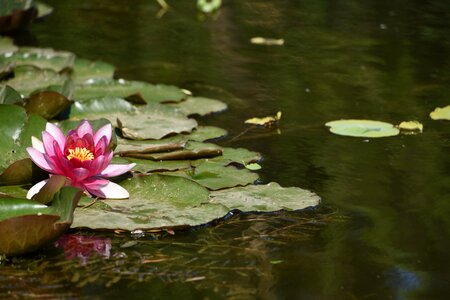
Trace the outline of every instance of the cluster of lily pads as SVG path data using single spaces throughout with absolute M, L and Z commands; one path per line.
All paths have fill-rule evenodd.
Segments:
M 223 129 L 211 126 L 199 126 L 194 117 L 225 111 L 228 105 L 218 100 L 193 96 L 189 91 L 173 86 L 114 78 L 114 67 L 107 63 L 82 59 L 69 52 L 38 48 L 18 48 L 7 38 L 0 38 L 0 254 L 16 255 L 36 249 L 57 237 L 69 227 L 94 230 L 145 231 L 182 229 L 204 224 L 223 217 L 233 210 L 266 212 L 281 210 L 296 210 L 317 205 L 321 199 L 313 193 L 296 187 L 284 188 L 276 183 L 257 184 L 258 174 L 247 167 L 261 159 L 260 154 L 246 149 L 224 147 L 208 142 L 226 136 L 227 132 Z M 54 123 L 65 133 L 77 127 L 81 120 L 88 120 L 96 130 L 111 122 L 116 133 L 112 137 L 110 148 L 115 148 L 113 163 L 136 165 L 132 172 L 112 179 L 129 192 L 129 199 L 121 200 L 91 198 L 77 189 L 66 185 L 55 176 L 32 200 L 25 199 L 28 189 L 34 184 L 50 176 L 31 161 L 26 151 L 31 145 L 31 136 L 40 138 L 48 122 Z
M 364 137 L 373 138 L 395 136 L 401 133 L 406 134 L 415 134 L 423 132 L 423 124 L 417 121 L 404 121 L 397 125 L 386 122 L 372 120 L 352 119 L 341 119 L 343 120 L 330 121 L 324 125 L 329 127 L 330 132 L 338 135 L 358 137 Z M 434 120 L 450 120 L 450 105 L 449 105 L 442 108 L 438 107 L 429 114 L 430 118 Z

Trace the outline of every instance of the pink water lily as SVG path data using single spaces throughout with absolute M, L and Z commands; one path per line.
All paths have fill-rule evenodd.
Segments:
M 119 185 L 110 181 L 105 178 L 115 177 L 131 170 L 136 164 L 110 164 L 113 156 L 113 152 L 109 148 L 112 132 L 112 128 L 111 124 L 105 125 L 95 132 L 88 121 L 82 121 L 75 130 L 70 130 L 66 137 L 57 126 L 51 123 L 47 123 L 46 130 L 42 132 L 42 141 L 32 136 L 32 147 L 27 148 L 28 153 L 35 164 L 51 174 L 58 174 L 67 177 L 69 185 L 82 189 L 88 194 L 104 198 L 123 199 L 129 197 L 129 193 Z M 45 184 L 47 179 L 36 184 L 28 191 L 27 198 L 31 199 Z

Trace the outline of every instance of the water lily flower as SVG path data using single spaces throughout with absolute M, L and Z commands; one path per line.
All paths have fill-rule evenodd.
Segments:
M 57 174 L 65 176 L 69 185 L 83 189 L 85 193 L 104 198 L 124 199 L 129 197 L 129 193 L 119 185 L 110 181 L 105 178 L 115 177 L 131 170 L 136 164 L 111 164 L 113 153 L 109 148 L 112 132 L 112 128 L 111 124 L 105 125 L 95 132 L 88 121 L 82 121 L 75 130 L 70 130 L 66 137 L 57 126 L 51 123 L 47 123 L 45 131 L 42 132 L 42 141 L 35 137 L 32 137 L 32 147 L 27 148 L 27 152 L 34 163 L 42 169 L 52 174 Z M 31 199 L 45 185 L 47 179 L 36 184 L 28 191 L 27 198 Z

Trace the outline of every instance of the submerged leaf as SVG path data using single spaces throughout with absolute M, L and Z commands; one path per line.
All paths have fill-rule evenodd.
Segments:
M 373 138 L 382 137 L 394 136 L 399 134 L 399 129 L 393 125 L 389 123 L 379 121 L 367 120 L 349 119 L 347 120 L 342 120 L 332 121 L 325 124 L 326 126 L 330 127 L 330 132 L 339 135 L 358 137 L 369 137 Z

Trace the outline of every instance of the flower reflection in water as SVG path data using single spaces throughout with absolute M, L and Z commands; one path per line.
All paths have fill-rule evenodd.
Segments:
M 91 256 L 98 255 L 105 258 L 109 258 L 111 250 L 111 238 L 106 238 L 91 236 L 86 236 L 75 234 L 69 234 L 62 236 L 59 240 L 55 242 L 55 247 L 63 248 L 66 259 L 71 260 L 75 258 L 79 258 L 81 264 L 84 265 L 86 264 Z

